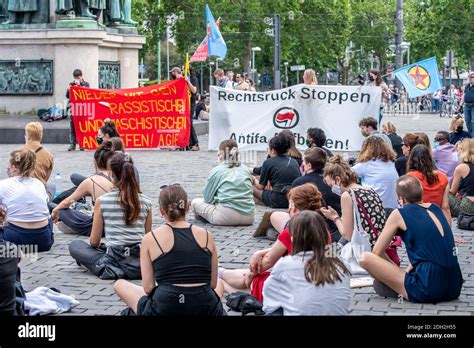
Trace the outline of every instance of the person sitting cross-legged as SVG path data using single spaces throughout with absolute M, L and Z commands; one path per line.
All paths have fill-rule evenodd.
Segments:
M 225 140 L 219 145 L 218 157 L 221 163 L 210 172 L 206 185 L 203 191 L 204 198 L 194 198 L 191 203 L 191 208 L 198 220 L 203 220 L 214 225 L 252 225 L 255 217 L 255 204 L 253 200 L 252 183 L 252 176 L 248 168 L 240 162 L 238 147 L 237 143 L 233 140 Z
M 306 210 L 318 212 L 321 208 L 322 200 L 322 196 L 317 187 L 310 182 L 305 184 L 291 189 L 288 196 L 290 203 L 288 218 L 285 222 L 284 230 L 279 234 L 276 242 L 269 248 L 256 251 L 251 258 L 248 269 L 219 269 L 219 276 L 223 283 L 225 292 L 230 294 L 239 290 L 249 292 L 258 300 L 262 301 L 262 291 L 264 283 L 270 274 L 269 270 L 276 264 L 278 260 L 292 252 L 291 236 L 288 229 L 289 220 L 301 212 Z M 332 243 L 330 229 L 327 230 L 329 236 L 328 243 Z
M 293 181 L 301 175 L 298 162 L 293 158 L 286 155 L 291 146 L 291 140 L 284 134 L 280 133 L 271 139 L 269 143 L 269 152 L 270 158 L 266 159 L 261 168 L 261 173 L 258 181 L 255 177 L 253 192 L 255 202 L 260 205 L 264 205 L 268 207 L 277 208 L 288 208 L 288 200 L 286 195 L 291 188 Z
M 117 294 L 131 309 L 136 314 L 142 316 L 220 316 L 225 314 L 220 297 L 222 293 L 222 288 L 218 289 L 218 253 L 213 237 L 207 230 L 186 222 L 186 216 L 189 209 L 189 204 L 186 191 L 178 184 L 162 187 L 159 198 L 161 215 L 165 218 L 165 224 L 154 231 L 147 234 L 143 239 L 140 257 L 142 268 L 142 287 L 123 280 L 116 281 L 113 288 Z
M 382 233 L 373 248 L 371 253 L 365 252 L 359 260 L 360 265 L 366 269 L 375 279 L 374 286 L 376 292 L 386 297 L 391 296 L 396 297 L 400 295 L 411 302 L 426 303 L 434 303 L 453 300 L 458 298 L 460 294 L 463 280 L 457 256 L 455 243 L 452 231 L 442 210 L 436 204 L 424 203 L 422 183 L 415 177 L 406 175 L 401 177 L 397 181 L 397 194 L 404 207 L 393 211 L 386 223 Z M 385 251 L 393 237 L 398 232 L 405 243 L 408 258 L 410 263 L 407 270 L 403 270 L 387 259 Z
M 442 210 L 449 224 L 451 224 L 451 215 L 449 207 L 449 182 L 447 176 L 440 171 L 435 169 L 434 161 L 431 155 L 429 148 L 424 145 L 420 144 L 415 146 L 410 153 L 407 165 L 407 175 L 418 178 L 422 184 L 423 188 L 423 201 L 426 203 L 433 203 L 439 206 Z
M 45 186 L 41 181 L 33 177 L 36 165 L 37 156 L 33 150 L 18 150 L 11 152 L 7 171 L 9 178 L 0 181 L 0 211 L 1 215 L 5 215 L 4 220 L 5 224 L 0 223 L 0 240 L 8 241 L 19 246 L 25 245 L 31 248 L 37 248 L 37 252 L 49 251 L 54 243 L 53 226 L 47 205 L 48 197 Z
M 143 236 L 152 229 L 152 205 L 150 199 L 141 193 L 139 185 L 136 179 L 132 158 L 121 152 L 116 152 L 110 160 L 110 167 L 115 187 L 111 192 L 102 195 L 96 200 L 92 228 L 88 244 L 82 240 L 72 241 L 69 246 L 70 255 L 78 264 L 83 266 L 102 279 L 117 279 L 121 278 L 134 279 L 140 279 L 141 274 L 139 257 L 140 251 L 140 246 Z M 100 242 L 104 231 L 105 241 L 103 246 Z
M 329 238 L 326 224 L 322 216 L 316 212 L 304 211 L 295 216 L 291 221 L 289 227 L 292 243 L 292 250 L 291 255 L 280 259 L 275 265 L 263 287 L 263 310 L 270 315 L 276 315 L 275 312 L 285 315 L 347 315 L 350 307 L 350 272 L 344 262 L 335 255 L 328 255 Z
M 91 234 L 93 223 L 93 216 L 85 211 L 71 208 L 75 202 L 83 200 L 89 195 L 92 199 L 93 206 L 99 197 L 111 191 L 115 187 L 108 166 L 110 160 L 114 154 L 112 150 L 112 143 L 109 141 L 104 141 L 96 150 L 94 154 L 94 160 L 95 174 L 84 180 L 75 188 L 63 193 L 64 199 L 58 205 L 50 204 L 50 207 L 54 207 L 52 214 L 53 222 L 58 223 L 58 227 L 63 233 L 72 234 L 77 234 L 87 236 Z

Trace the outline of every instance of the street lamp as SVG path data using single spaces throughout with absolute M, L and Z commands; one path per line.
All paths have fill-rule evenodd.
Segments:
M 284 62 L 285 70 L 285 87 L 288 87 L 288 70 L 289 62 Z
M 255 72 L 256 71 L 255 64 L 255 52 L 260 52 L 261 50 L 261 48 L 259 47 L 253 47 L 251 48 L 252 54 L 252 72 Z
M 402 42 L 401 44 L 401 48 L 407 50 L 407 65 L 410 65 L 410 49 L 411 43 L 409 42 Z

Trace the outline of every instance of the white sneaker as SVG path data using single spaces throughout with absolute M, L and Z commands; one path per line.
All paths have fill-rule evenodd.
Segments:
M 77 232 L 65 224 L 65 223 L 61 221 L 59 222 L 58 222 L 57 226 L 60 231 L 65 234 L 78 234 Z

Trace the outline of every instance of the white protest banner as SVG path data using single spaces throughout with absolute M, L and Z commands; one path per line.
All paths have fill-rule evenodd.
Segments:
M 363 117 L 373 117 L 378 120 L 381 101 L 381 89 L 376 87 L 362 86 L 326 86 L 298 85 L 276 91 L 264 92 L 248 92 L 232 90 L 211 86 L 211 109 L 209 129 L 209 150 L 217 150 L 220 142 L 226 139 L 233 139 L 238 143 L 240 150 L 266 150 L 270 139 L 277 133 L 284 129 L 290 129 L 295 135 L 295 141 L 298 148 L 305 148 L 307 129 L 315 127 L 321 128 L 326 134 L 327 138 L 326 147 L 331 150 L 342 151 L 359 151 L 363 140 L 358 124 Z

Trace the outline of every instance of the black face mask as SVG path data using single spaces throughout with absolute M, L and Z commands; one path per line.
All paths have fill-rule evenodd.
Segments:
M 459 126 L 456 128 L 456 132 L 457 132 L 461 133 L 463 130 L 463 126 Z
M 103 142 L 103 138 L 98 136 L 96 138 L 98 145 L 101 145 Z
M 369 76 L 369 80 L 372 81 L 376 80 L 375 79 L 373 76 Z

